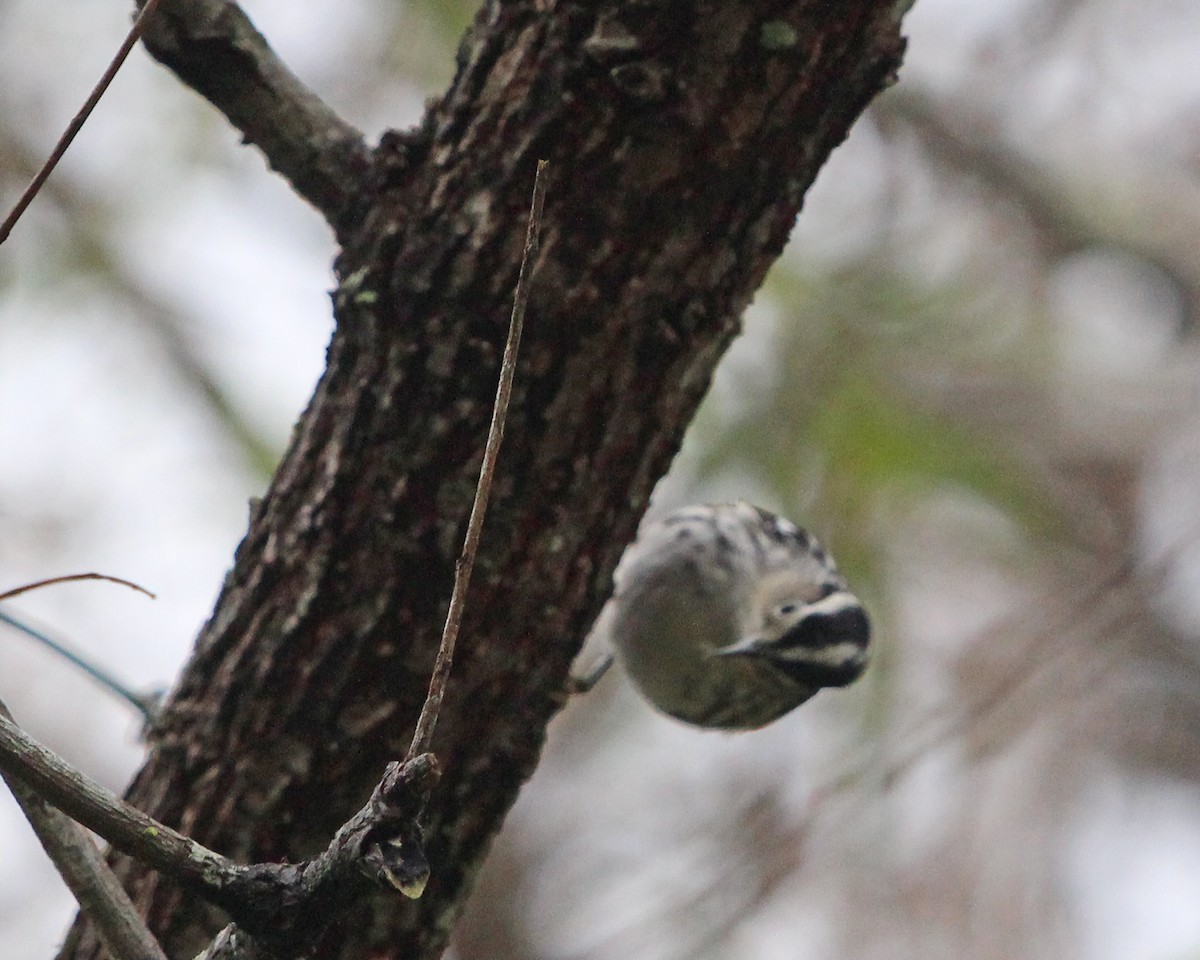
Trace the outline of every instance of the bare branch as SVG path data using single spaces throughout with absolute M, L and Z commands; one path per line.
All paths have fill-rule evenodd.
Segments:
M 355 202 L 363 174 L 367 171 L 370 156 L 361 132 L 343 120 L 283 63 L 237 4 L 226 0 L 173 0 L 148 24 L 143 41 L 151 54 L 225 115 L 247 142 L 260 148 L 271 167 L 288 180 L 296 191 L 321 212 L 339 235 L 354 221 Z
M 0 601 L 8 600 L 25 593 L 47 586 L 63 583 L 90 580 L 99 580 L 121 585 L 137 591 L 152 599 L 156 598 L 155 594 L 134 582 L 117 577 L 94 572 L 58 576 L 37 581 L 15 588 L 0 593 Z
M 202 895 L 241 916 L 280 912 L 276 896 L 266 909 L 230 902 L 230 888 L 236 883 L 244 889 L 251 874 L 275 892 L 301 880 L 310 897 L 324 880 L 344 878 L 347 855 L 375 882 L 387 882 L 409 897 L 420 896 L 428 876 L 417 820 L 437 767 L 427 754 L 445 690 L 504 431 L 528 297 L 528 279 L 537 250 L 544 195 L 544 161 L 538 161 L 526 237 L 490 428 L 442 639 L 429 690 L 405 764 L 392 764 L 368 805 L 343 827 L 325 854 L 303 867 L 241 867 L 129 806 L 28 737 L 9 717 L 0 717 L 0 767 L 31 804 L 64 824 L 68 835 L 78 830 L 60 813 L 45 806 L 48 801 L 110 841 L 114 847 L 199 890 Z M 232 47 L 243 45 L 257 56 L 258 79 L 295 83 L 234 4 L 183 3 L 193 11 L 225 14 L 206 26 L 220 25 Z M 47 579 L 0 594 L 2 600 L 51 583 L 90 579 L 111 580 L 152 595 L 134 583 L 95 573 Z M 99 670 L 71 656 L 92 675 L 144 711 L 142 701 Z M 62 647 L 18 621 L 1 614 L 3 620 L 57 649 Z M 90 111 L 116 70 L 113 65 L 84 110 Z M 138 19 L 139 29 L 158 0 L 149 0 Z M 355 885 L 340 884 L 336 900 L 350 895 Z M 137 37 L 134 33 L 114 63 L 119 65 Z M 154 956 L 154 952 L 135 946 L 129 956 Z M 34 178 L 40 188 L 54 162 Z M 87 116 L 85 111 L 69 131 L 72 137 Z M 68 136 L 53 160 L 57 160 L 71 140 Z M 204 31 L 179 35 L 193 41 Z M 87 838 L 92 860 L 102 863 Z M 163 59 L 160 36 L 154 52 Z M 269 160 L 286 174 L 268 149 Z M 187 21 L 186 28 L 196 29 L 196 21 Z M 179 15 L 179 5 L 171 8 L 171 15 Z M 201 89 L 172 64 L 195 88 Z M 115 911 L 103 907 L 104 917 Z M 117 931 L 117 938 L 133 936 Z M 397 806 L 396 796 L 407 798 Z
M 201 887 L 219 890 L 229 885 L 245 869 L 130 806 L 29 736 L 6 715 L 0 715 L 0 772 L 18 777 L 43 798 L 108 841 L 116 848 L 167 874 Z
M 530 297 L 542 288 L 548 322 L 524 332 L 521 349 L 530 362 L 529 406 L 509 413 L 504 472 L 521 478 L 490 517 L 478 563 L 489 568 L 469 589 L 488 609 L 472 632 L 471 705 L 451 716 L 447 698 L 435 733 L 438 750 L 452 760 L 428 821 L 430 847 L 447 860 L 420 900 L 402 910 L 364 908 L 363 921 L 331 930 L 322 950 L 362 955 L 386 939 L 386 952 L 415 958 L 438 955 L 485 849 L 538 760 L 575 648 L 627 539 L 767 266 L 776 259 L 815 171 L 869 98 L 892 77 L 902 49 L 891 1 L 863 0 L 846 5 L 808 4 L 792 30 L 775 24 L 763 44 L 763 6 L 722 5 L 715 30 L 706 6 L 684 25 L 652 4 L 631 22 L 617 3 L 589 7 L 585 23 L 561 5 L 489 5 L 464 44 L 457 79 L 428 112 L 420 156 L 408 156 L 409 141 L 391 144 L 408 176 L 382 181 L 372 198 L 371 228 L 340 253 L 337 275 L 345 278 L 326 371 L 247 535 L 130 796 L 168 821 L 193 823 L 197 839 L 256 858 L 325 845 L 331 812 L 355 810 L 397 748 L 391 715 L 415 717 L 424 702 L 442 629 L 428 616 L 458 554 L 468 513 L 458 491 L 475 488 L 496 389 L 497 317 L 513 307 L 511 284 L 499 283 L 514 235 L 511 213 L 528 202 L 530 161 L 549 152 L 562 161 L 562 216 L 546 227 Z M 190 945 L 206 917 L 196 901 L 165 880 L 141 886 L 167 951 Z M 262 761 L 268 781 L 289 787 L 267 790 L 233 765 Z M 278 747 L 286 742 L 307 759 L 293 771 Z M 76 956 L 94 954 L 81 927 Z M 635 34 L 633 46 L 613 34 L 613 23 Z M 728 123 L 731 101 L 745 122 Z M 145 871 L 130 863 L 131 883 Z
M 491 488 L 509 404 L 528 297 L 528 276 L 537 251 L 545 189 L 543 174 L 548 161 L 539 160 L 537 164 L 524 249 L 517 282 L 512 313 L 485 450 L 461 555 L 457 562 L 450 603 L 429 687 L 407 756 L 409 760 L 430 750 L 433 735 L 453 660 L 453 655 Z
M 0 226 L 0 245 L 6 240 L 14 226 L 37 194 L 88 118 L 96 105 L 106 91 L 131 50 L 142 34 L 144 24 L 158 6 L 161 0 L 147 0 L 139 13 L 116 54 L 78 112 L 68 125 L 48 158 Z
M 257 944 L 255 956 L 293 956 L 297 946 L 311 941 L 367 889 L 392 888 L 412 899 L 421 896 L 429 875 L 419 821 L 427 795 L 440 775 L 436 760 L 428 753 L 389 766 L 367 803 L 342 826 L 322 854 L 305 863 L 238 865 L 121 801 L 28 736 L 0 706 L 0 773 L 32 801 L 48 803 L 109 841 L 112 846 L 186 885 L 204 899 L 226 910 Z M 84 873 L 91 886 L 104 882 Z
M 94 921 L 101 939 L 115 960 L 166 960 L 165 955 L 145 925 L 124 889 L 114 875 L 92 841 L 81 828 L 60 811 L 52 807 L 21 779 L 6 773 L 4 777 L 46 852 L 80 905 Z M 12 717 L 4 703 L 0 701 L 0 716 L 11 721 Z

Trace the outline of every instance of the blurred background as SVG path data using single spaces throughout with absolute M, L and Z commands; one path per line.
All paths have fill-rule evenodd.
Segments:
M 878 646 L 867 678 L 751 735 L 698 732 L 652 713 L 615 674 L 555 720 L 546 757 L 498 840 L 452 948 L 458 960 L 761 958 L 1085 958 L 1089 960 L 1200 959 L 1200 386 L 1196 328 L 1200 281 L 1200 5 L 1179 0 L 919 0 L 906 22 L 911 44 L 899 85 L 876 102 L 819 176 L 788 250 L 753 305 L 656 505 L 742 497 L 787 514 L 822 537 L 873 614 Z M 92 582 L 25 595 L 3 608 L 54 631 L 143 690 L 169 685 L 209 609 L 246 523 L 247 498 L 261 492 L 320 371 L 329 333 L 332 237 L 207 105 L 137 51 L 45 190 L 0 252 L 0 589 L 56 574 L 97 570 L 139 581 L 159 599 Z M 246 9 L 296 72 L 368 135 L 412 123 L 450 77 L 457 38 L 474 7 L 432 0 L 247 0 Z M 129 4 L 0 0 L 0 194 L 7 209 L 94 82 L 128 26 Z M 118 791 L 140 762 L 137 716 L 17 633 L 0 624 L 0 695 L 33 734 Z M 74 908 L 8 795 L 0 792 L 0 952 L 11 960 L 49 957 Z

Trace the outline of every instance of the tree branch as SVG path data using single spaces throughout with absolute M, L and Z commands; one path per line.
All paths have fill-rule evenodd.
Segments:
M 155 13 L 146 26 L 143 39 L 150 53 L 226 116 L 247 142 L 262 150 L 270 166 L 290 182 L 298 194 L 320 211 L 339 237 L 357 220 L 362 179 L 368 168 L 369 152 L 360 132 L 345 121 L 298 79 L 278 57 L 239 6 L 230 0 L 172 0 Z
M 153 867 L 199 887 L 220 890 L 235 880 L 243 868 L 168 827 L 129 805 L 30 737 L 5 712 L 0 714 L 0 772 L 19 778 L 45 800 L 124 851 Z
M 547 725 L 561 705 L 571 660 L 610 587 L 611 574 L 749 302 L 789 235 L 806 189 L 867 102 L 893 77 L 903 48 L 893 0 L 756 0 L 655 5 L 604 0 L 582 5 L 500 0 L 485 3 L 459 58 L 459 74 L 425 119 L 419 144 L 390 137 L 376 150 L 366 214 L 344 238 L 327 368 L 241 546 L 213 613 L 151 736 L 149 757 L 128 795 L 139 806 L 238 860 L 301 860 L 324 847 L 393 757 L 404 755 L 426 694 L 477 484 L 519 265 L 530 178 L 538 157 L 549 158 L 551 175 L 517 383 L 461 628 L 463 636 L 438 720 L 437 750 L 443 776 L 423 819 L 433 874 L 422 897 L 397 911 L 394 897 L 362 900 L 320 945 L 325 957 L 429 960 L 439 955 L 488 845 L 538 760 Z M 211 937 L 211 919 L 174 885 L 128 862 L 119 867 L 169 954 L 192 955 Z M 99 951 L 84 923 L 71 934 L 63 955 L 80 960 Z
M 115 960 L 167 960 L 160 947 L 147 928 L 121 885 L 89 837 L 63 813 L 51 806 L 23 781 L 5 770 L 3 776 L 47 854 L 82 908 L 95 922 L 101 938 Z M 5 704 L 0 701 L 0 719 L 12 723 L 12 717 Z
M 107 937 L 114 937 L 130 957 L 154 956 L 127 951 L 140 942 L 124 907 L 113 899 L 112 884 L 128 900 L 94 848 L 58 810 L 100 835 L 117 849 L 185 884 L 202 898 L 226 910 L 271 955 L 288 956 L 301 950 L 369 889 L 388 886 L 413 899 L 421 895 L 430 876 L 419 821 L 426 799 L 440 774 L 435 759 L 427 753 L 389 766 L 367 803 L 342 826 L 319 857 L 297 864 L 238 865 L 128 805 L 25 734 L 0 702 L 0 774 L 9 782 L 59 870 L 85 906 L 93 904 L 93 918 Z M 47 802 L 57 810 L 43 809 Z
M 30 183 L 10 212 L 0 224 L 0 244 L 4 243 L 14 226 L 42 187 L 109 86 L 140 36 L 146 19 L 153 14 L 161 0 L 146 0 L 127 35 L 101 77 L 87 97 L 83 105 L 70 122 L 49 156 L 34 175 Z
M 94 572 L 55 576 L 26 584 L 0 592 L 0 601 L 8 600 L 29 592 L 53 585 L 65 583 L 87 581 L 91 580 L 102 581 L 127 587 L 143 594 L 151 599 L 155 599 L 155 594 L 134 582 L 117 577 Z

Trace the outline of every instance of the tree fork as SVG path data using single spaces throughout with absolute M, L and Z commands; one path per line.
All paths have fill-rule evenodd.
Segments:
M 316 947 L 317 957 L 432 958 L 440 953 L 487 846 L 538 760 L 547 724 L 563 702 L 569 664 L 609 588 L 611 573 L 746 307 L 788 237 L 805 190 L 867 102 L 894 77 L 903 48 L 896 2 L 519 2 L 487 3 L 462 45 L 456 79 L 414 133 L 385 136 L 362 182 L 341 184 L 339 279 L 328 365 L 264 499 L 257 505 L 216 607 L 150 738 L 150 754 L 127 794 L 133 804 L 237 861 L 300 860 L 324 848 L 334 830 L 365 801 L 388 761 L 403 757 L 425 694 L 479 469 L 514 290 L 536 158 L 550 160 L 542 235 L 505 439 L 452 674 L 433 744 L 444 774 L 430 801 L 426 831 L 432 877 L 420 901 L 376 896 Z M 222 922 L 168 882 L 123 859 L 118 867 L 169 956 L 193 956 Z M 86 923 L 77 924 L 61 954 L 66 959 L 100 955 Z

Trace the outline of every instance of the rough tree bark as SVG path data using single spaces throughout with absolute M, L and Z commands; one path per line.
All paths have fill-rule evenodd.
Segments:
M 386 136 L 359 181 L 321 188 L 354 201 L 336 226 L 343 242 L 328 367 L 240 547 L 216 607 L 152 737 L 149 757 L 127 794 L 136 805 L 221 852 L 245 860 L 301 859 L 319 850 L 407 745 L 427 684 L 482 450 L 516 276 L 534 163 L 551 160 L 542 242 L 508 430 L 449 692 L 434 746 L 445 774 L 431 802 L 427 828 L 432 880 L 419 902 L 381 896 L 319 944 L 320 957 L 419 958 L 439 955 L 490 839 L 537 762 L 547 724 L 561 705 L 569 663 L 606 593 L 614 566 L 757 286 L 785 243 L 806 189 L 867 102 L 895 75 L 902 49 L 895 0 L 681 0 L 677 2 L 512 0 L 487 3 L 463 45 L 456 79 L 416 132 Z M 169 884 L 126 861 L 120 868 L 170 955 L 187 958 L 210 938 L 219 919 Z M 79 923 L 61 953 L 76 960 L 101 954 L 85 922 Z

